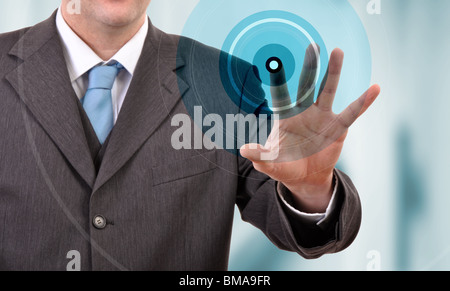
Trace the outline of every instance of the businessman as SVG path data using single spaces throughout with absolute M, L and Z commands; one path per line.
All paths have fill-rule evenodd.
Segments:
M 220 149 L 175 150 L 171 144 L 171 116 L 188 112 L 190 104 L 198 102 L 219 114 L 257 113 L 266 104 L 257 72 L 247 63 L 236 59 L 243 93 L 253 97 L 254 108 L 244 108 L 230 99 L 221 82 L 219 61 L 223 53 L 186 38 L 166 34 L 154 27 L 145 13 L 151 0 L 82 0 L 80 13 L 70 13 L 71 1 L 63 0 L 60 7 L 49 19 L 32 27 L 0 35 L 0 244 L 0 270 L 66 270 L 72 253 L 79 254 L 79 270 L 227 270 L 234 206 L 238 205 L 243 219 L 257 227 L 279 248 L 295 252 L 308 259 L 343 250 L 353 242 L 361 225 L 361 206 L 357 191 L 348 176 L 335 168 L 349 127 L 375 101 L 380 87 L 374 86 L 339 115 L 331 111 L 343 61 L 343 52 L 337 49 L 331 53 L 328 75 L 317 101 L 300 114 L 275 122 L 273 132 L 265 145 L 245 145 L 234 154 Z M 271 161 L 261 159 L 262 154 L 270 154 L 276 150 Z

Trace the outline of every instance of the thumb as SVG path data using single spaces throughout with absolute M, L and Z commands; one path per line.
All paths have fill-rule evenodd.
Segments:
M 262 145 L 258 144 L 245 144 L 247 145 L 243 145 L 240 149 L 240 152 L 243 157 L 253 162 L 259 162 L 261 157 L 261 153 L 265 151 L 264 147 Z
M 263 162 L 274 161 L 278 156 L 278 151 L 272 151 L 266 148 L 259 144 L 247 144 L 243 146 L 242 146 L 240 150 L 241 155 L 251 161 L 255 163 L 259 163 Z

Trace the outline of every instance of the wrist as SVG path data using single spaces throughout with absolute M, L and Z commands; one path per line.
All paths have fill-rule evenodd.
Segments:
M 326 210 L 332 197 L 333 191 L 335 184 L 334 176 L 334 172 L 331 172 L 330 174 L 320 179 L 303 180 L 294 182 L 282 183 L 292 194 L 293 202 L 295 203 L 295 207 L 299 210 L 306 213 L 324 213 Z

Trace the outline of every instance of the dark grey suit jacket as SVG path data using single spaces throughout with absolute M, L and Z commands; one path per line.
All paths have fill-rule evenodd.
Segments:
M 222 53 L 191 40 L 165 34 L 150 24 L 149 33 L 130 88 L 116 125 L 105 146 L 100 145 L 85 113 L 71 86 L 59 36 L 56 29 L 55 15 L 34 27 L 0 35 L 0 270 L 65 270 L 68 263 L 67 252 L 74 250 L 81 254 L 81 270 L 227 270 L 234 206 L 238 205 L 243 219 L 261 229 L 273 243 L 281 249 L 296 252 L 306 258 L 316 258 L 324 254 L 340 251 L 349 246 L 358 232 L 361 219 L 361 207 L 357 192 L 347 176 L 336 170 L 338 181 L 338 206 L 328 221 L 320 226 L 299 220 L 285 209 L 277 194 L 277 183 L 255 170 L 250 162 L 235 154 L 222 150 L 174 150 L 170 143 L 174 129 L 171 125 L 171 116 L 188 111 L 185 100 L 196 100 L 228 113 L 238 114 L 242 109 L 230 100 L 221 86 L 217 63 Z M 249 65 L 242 61 L 243 90 L 258 90 L 258 81 Z M 94 217 L 99 214 L 106 218 L 107 226 L 98 230 L 93 224 Z

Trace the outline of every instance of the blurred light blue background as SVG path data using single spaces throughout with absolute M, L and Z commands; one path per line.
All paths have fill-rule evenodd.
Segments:
M 382 94 L 372 108 L 351 129 L 339 166 L 351 176 L 360 193 L 363 206 L 363 220 L 359 235 L 353 244 L 343 252 L 308 261 L 294 254 L 278 250 L 255 228 L 241 221 L 238 211 L 236 215 L 230 258 L 230 270 L 366 270 L 380 267 L 381 270 L 450 270 L 450 153 L 450 130 L 446 128 L 450 123 L 450 96 L 449 92 L 450 44 L 449 32 L 450 28 L 450 0 L 381 0 L 381 14 L 370 15 L 365 7 L 370 0 L 349 0 L 365 25 L 372 51 L 372 81 L 381 85 Z M 47 18 L 59 6 L 60 0 L 0 0 L 0 33 L 32 25 Z M 153 0 L 149 10 L 149 15 L 156 26 L 167 32 L 181 34 L 185 22 L 199 0 Z M 343 0 L 331 0 L 337 5 Z

